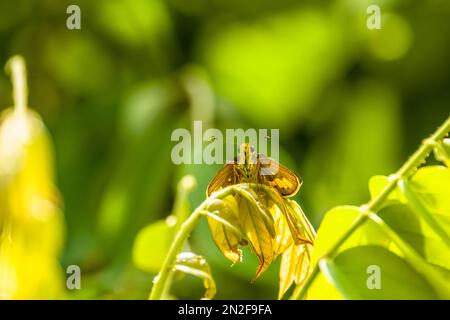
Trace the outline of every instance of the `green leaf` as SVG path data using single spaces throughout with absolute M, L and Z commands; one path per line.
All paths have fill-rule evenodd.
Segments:
M 174 237 L 174 228 L 167 223 L 166 220 L 159 220 L 142 229 L 138 234 L 134 242 L 132 253 L 133 262 L 141 270 L 153 273 L 157 273 L 161 268 Z
M 450 138 L 445 138 L 447 139 L 443 139 L 442 144 L 443 150 L 445 151 L 446 155 L 450 155 Z
M 425 215 L 428 216 L 428 211 L 435 224 L 438 223 L 438 228 L 447 235 L 450 231 L 450 208 L 449 201 L 450 195 L 448 186 L 450 185 L 450 171 L 446 168 L 438 166 L 430 166 L 419 169 L 408 184 L 409 199 L 407 200 L 400 189 L 396 188 L 387 199 L 392 199 L 391 205 L 386 207 L 380 211 L 379 216 L 404 240 L 409 244 L 428 262 L 441 268 L 450 269 L 450 253 L 447 246 L 424 219 L 418 219 L 417 215 L 407 206 L 398 204 L 400 202 L 405 203 L 409 202 L 410 207 L 418 206 L 420 210 L 425 211 Z M 376 176 L 371 179 L 372 188 L 376 183 L 372 179 L 378 179 L 379 188 L 383 187 L 380 181 L 383 180 L 385 185 L 388 181 L 388 177 Z M 446 270 L 439 270 L 444 276 L 448 276 Z M 398 203 L 393 206 L 392 203 Z
M 398 236 L 407 243 L 424 258 L 427 262 L 432 263 L 434 269 L 444 278 L 448 278 L 449 274 L 447 270 L 449 254 L 445 247 L 445 245 L 431 230 L 423 221 L 418 219 L 406 205 L 396 205 L 384 208 L 380 213 L 380 217 L 396 232 Z M 344 206 L 335 208 L 328 212 L 319 228 L 312 260 L 314 265 L 344 233 L 348 230 L 360 213 L 359 208 L 350 206 Z M 350 236 L 339 248 L 338 253 L 350 248 L 357 247 L 368 244 L 383 247 L 391 252 L 403 255 L 399 248 L 377 227 L 373 221 L 367 221 Z M 319 275 L 311 286 L 308 294 L 308 298 L 313 299 L 340 299 L 344 297 L 341 292 L 326 280 L 323 274 Z
M 410 183 L 412 189 L 424 205 L 425 209 L 432 214 L 440 225 L 445 229 L 447 234 L 450 234 L 450 169 L 442 166 L 429 166 L 419 169 L 411 179 Z
M 313 268 L 317 263 L 318 259 L 322 257 L 340 238 L 350 227 L 356 218 L 360 215 L 360 211 L 359 207 L 353 206 L 341 206 L 332 209 L 326 214 L 318 230 L 317 236 L 314 247 L 312 259 Z M 366 244 L 388 245 L 389 241 L 379 229 L 372 221 L 367 221 L 350 236 L 340 247 L 338 252 L 342 251 L 346 249 Z M 323 274 L 319 274 L 309 289 L 308 294 L 308 299 L 342 299 L 343 297 L 338 290 L 325 280 Z
M 316 241 L 314 247 L 312 262 L 315 265 L 320 257 L 324 255 L 349 228 L 353 223 L 354 220 L 360 215 L 360 211 L 359 207 L 353 206 L 340 206 L 332 209 L 326 214 L 318 230 Z M 370 243 L 371 244 L 377 244 L 381 245 L 389 242 L 376 225 L 370 221 L 368 221 L 355 231 L 340 247 L 340 251 L 356 246 Z
M 441 143 L 437 143 L 433 151 L 436 159 L 442 162 L 448 167 L 450 166 L 450 139 L 444 139 Z
M 429 263 L 436 266 L 450 270 L 450 251 L 442 240 L 431 229 L 424 221 L 420 219 L 414 214 L 409 206 L 405 205 L 392 205 L 381 210 L 378 215 L 405 241 L 412 247 Z
M 353 298 L 354 299 L 361 299 L 360 295 L 355 288 L 351 283 L 346 275 L 340 268 L 336 266 L 334 262 L 328 259 L 322 259 L 319 263 L 322 273 L 329 283 L 334 285 L 345 298 L 349 299 Z
M 65 225 L 60 195 L 54 184 L 53 145 L 47 130 L 39 115 L 30 110 L 19 111 L 13 108 L 4 110 L 0 115 L 0 294 L 3 299 L 38 299 L 61 298 L 63 293 L 63 283 L 62 274 L 58 260 L 63 246 L 65 235 Z M 14 57 L 10 61 L 16 60 L 22 58 Z
M 200 278 L 204 280 L 204 286 L 206 290 L 204 295 L 204 299 L 211 299 L 215 296 L 216 292 L 216 285 L 211 273 L 210 267 L 206 261 L 202 256 L 196 255 L 190 252 L 183 252 L 178 255 L 176 261 L 175 270 L 183 272 L 194 276 Z
M 349 249 L 341 253 L 334 259 L 334 263 L 321 264 L 321 268 L 327 274 L 327 278 L 343 293 L 346 298 L 353 299 L 437 299 L 438 296 L 432 287 L 423 276 L 416 271 L 408 262 L 386 249 L 379 246 L 361 246 Z M 379 287 L 375 284 L 378 270 L 380 276 Z
M 400 189 L 408 200 L 409 205 L 412 207 L 413 211 L 427 223 L 430 227 L 443 241 L 447 245 L 447 249 L 450 249 L 450 239 L 449 235 L 444 228 L 439 222 L 437 216 L 432 212 L 430 207 L 425 207 L 425 203 L 418 197 L 410 184 L 407 180 L 399 180 L 399 187 Z
M 369 188 L 370 194 L 372 199 L 379 195 L 389 182 L 389 177 L 381 175 L 377 175 L 370 178 L 369 183 Z M 407 201 L 403 195 L 398 189 L 394 189 L 388 196 L 384 203 L 384 206 L 392 204 L 402 203 L 406 203 Z

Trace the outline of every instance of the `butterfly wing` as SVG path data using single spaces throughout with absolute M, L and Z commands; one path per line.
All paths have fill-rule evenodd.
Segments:
M 298 191 L 303 181 L 293 172 L 284 166 L 280 164 L 274 160 L 265 156 L 266 155 L 258 154 L 258 159 L 260 163 L 260 181 L 265 184 L 276 189 L 282 196 L 287 197 L 291 197 L 295 195 Z
M 226 187 L 237 183 L 237 177 L 235 169 L 235 164 L 233 163 L 228 163 L 224 165 L 224 166 L 214 178 L 208 186 L 207 191 L 207 195 L 208 197 L 214 192 Z

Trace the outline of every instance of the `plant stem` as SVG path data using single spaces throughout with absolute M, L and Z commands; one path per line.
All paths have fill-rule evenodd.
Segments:
M 186 240 L 197 223 L 201 216 L 202 206 L 200 206 L 191 215 L 181 226 L 172 244 L 166 257 L 161 270 L 157 277 L 155 278 L 153 287 L 149 297 L 150 300 L 157 300 L 161 299 L 166 287 L 166 285 L 175 263 L 177 255 L 179 254 L 183 247 Z
M 8 61 L 5 67 L 6 71 L 10 73 L 13 85 L 13 93 L 14 107 L 15 111 L 19 114 L 25 112 L 27 105 L 28 90 L 27 86 L 26 77 L 26 70 L 24 58 L 20 56 L 12 56 Z
M 212 199 L 221 199 L 232 194 L 242 192 L 234 185 L 232 185 L 214 193 L 199 206 L 195 210 L 183 223 L 180 227 L 164 261 L 163 265 L 160 272 L 155 279 L 149 298 L 151 300 L 157 300 L 161 299 L 164 292 L 165 292 L 168 285 L 173 268 L 175 266 L 176 258 L 183 248 L 185 242 L 196 225 L 204 213 L 204 211 Z M 251 186 L 254 184 L 246 184 Z
M 318 261 L 322 259 L 326 259 L 330 257 L 333 257 L 337 250 L 347 239 L 352 233 L 368 220 L 368 214 L 360 214 L 355 220 L 350 227 L 339 239 Z M 295 300 L 302 299 L 320 271 L 319 263 L 316 263 L 308 278 L 299 292 L 290 298 Z
M 352 225 L 339 239 L 318 261 L 322 259 L 326 259 L 334 256 L 339 247 L 344 243 L 353 232 L 368 220 L 369 213 L 375 214 L 380 208 L 390 193 L 396 188 L 399 181 L 403 178 L 407 178 L 414 173 L 417 168 L 428 156 L 432 150 L 434 144 L 446 137 L 450 130 L 450 117 L 448 117 L 446 121 L 439 127 L 431 137 L 423 141 L 423 142 L 419 148 L 397 172 L 396 172 L 382 191 L 365 205 L 361 207 L 362 213 L 357 217 Z M 318 262 L 314 267 L 302 288 L 298 293 L 293 295 L 292 299 L 303 299 L 317 276 L 321 272 Z
M 450 116 L 436 131 L 432 136 L 424 141 L 419 148 L 408 160 L 396 173 L 393 177 L 381 192 L 367 204 L 367 209 L 372 212 L 376 212 L 381 208 L 379 208 L 390 193 L 394 190 L 398 183 L 401 178 L 408 178 L 416 169 L 429 155 L 433 148 L 433 144 L 441 140 L 447 135 L 450 130 Z

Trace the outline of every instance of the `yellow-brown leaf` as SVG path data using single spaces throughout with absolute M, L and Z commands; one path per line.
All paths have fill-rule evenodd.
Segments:
M 253 281 L 257 279 L 267 268 L 273 260 L 273 256 L 272 238 L 259 211 L 244 198 L 240 197 L 239 200 L 239 212 L 243 229 L 253 249 L 259 260 L 259 264 Z
M 214 241 L 219 249 L 224 255 L 227 258 L 234 263 L 241 262 L 241 250 L 238 248 L 242 237 L 229 227 L 212 218 L 208 217 L 207 219 Z M 238 210 L 238 205 L 234 196 L 229 196 L 224 199 L 215 201 L 208 206 L 208 210 L 220 212 L 220 217 L 234 225 L 237 229 L 241 229 L 237 214 Z
M 281 261 L 279 276 L 279 293 L 278 298 L 281 299 L 286 292 L 295 281 L 296 286 L 301 286 L 306 278 L 309 272 L 310 266 L 310 258 L 312 247 L 310 244 L 302 244 L 295 246 L 293 242 L 292 245 L 283 253 Z
M 275 230 L 276 236 L 273 240 L 273 244 L 274 256 L 276 257 L 280 254 L 284 253 L 290 246 L 292 242 L 291 232 L 289 228 L 288 224 L 283 214 L 278 206 L 273 205 L 270 210 L 274 216 L 275 224 Z
M 316 235 L 314 229 L 305 215 L 303 211 L 297 202 L 292 200 L 286 199 L 286 217 L 289 224 L 292 235 L 296 245 L 304 243 L 314 244 L 315 237 Z

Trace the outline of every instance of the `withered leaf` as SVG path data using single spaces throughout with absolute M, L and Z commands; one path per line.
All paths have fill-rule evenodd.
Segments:
M 211 217 L 207 217 L 208 223 L 215 243 L 224 256 L 234 263 L 241 262 L 242 251 L 238 248 L 240 243 L 242 243 L 242 236 L 233 229 Z M 231 224 L 238 230 L 242 230 L 238 215 L 238 204 L 236 198 L 233 196 L 228 196 L 222 200 L 214 199 L 207 209 L 210 211 L 215 211 L 219 212 L 219 216 Z
M 308 244 L 301 244 L 296 246 L 293 242 L 292 245 L 283 253 L 280 266 L 279 279 L 279 291 L 278 298 L 281 299 L 286 292 L 295 281 L 296 286 L 301 286 L 306 278 L 309 272 L 310 268 L 310 260 L 312 248 L 312 245 Z
M 254 191 L 250 189 L 246 190 L 239 190 L 239 195 L 242 195 L 241 199 L 244 199 L 248 201 L 250 205 L 254 207 L 254 211 L 259 214 L 263 220 L 266 227 L 271 237 L 275 237 L 274 220 L 272 215 L 268 209 L 268 207 L 261 203 L 261 198 L 264 202 L 264 198 L 260 195 L 259 195 Z
M 296 227 L 295 230 L 301 230 L 299 237 L 302 241 L 310 244 L 314 244 L 314 242 L 316 235 L 315 231 L 311 224 L 304 213 L 300 206 L 297 202 L 292 200 L 286 199 L 286 201 L 289 211 L 289 215 L 295 223 Z
M 259 263 L 254 280 L 255 280 L 265 271 L 272 261 L 274 257 L 272 243 L 272 237 L 266 226 L 261 214 L 256 210 L 254 206 L 240 196 L 239 201 L 239 212 L 243 228 L 248 239 L 253 249 L 259 260 Z
M 278 206 L 273 205 L 270 210 L 274 216 L 276 237 L 273 240 L 273 248 L 275 257 L 284 252 L 289 248 L 292 242 L 291 232 L 289 228 L 288 224 L 283 214 Z

